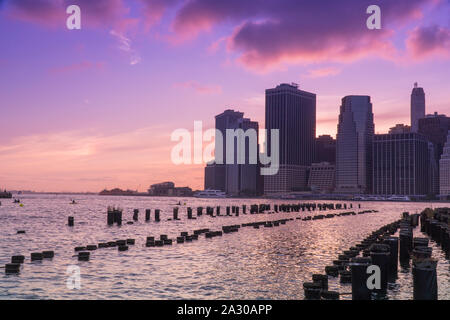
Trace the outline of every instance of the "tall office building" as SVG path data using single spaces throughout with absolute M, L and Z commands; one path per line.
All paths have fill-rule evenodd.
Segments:
M 205 166 L 205 189 L 210 189 L 217 190 L 226 191 L 226 169 L 225 165 L 226 159 L 226 145 L 225 141 L 226 135 L 226 129 L 234 127 L 237 120 L 243 118 L 243 112 L 236 112 L 230 109 L 227 109 L 222 113 L 216 116 L 215 117 L 215 128 L 221 132 L 224 140 L 223 143 L 223 147 L 222 151 L 223 159 L 222 163 L 216 163 L 209 165 Z
M 440 197 L 444 199 L 449 199 L 450 197 L 450 130 L 448 133 L 447 140 L 445 144 L 443 149 L 443 153 L 440 160 L 440 167 L 439 165 L 440 173 Z
M 370 193 L 372 176 L 372 144 L 374 133 L 374 126 L 372 108 L 372 104 L 369 96 L 347 96 L 342 99 L 337 134 L 336 163 L 336 192 L 341 193 Z
M 221 190 L 231 195 L 257 195 L 261 193 L 261 181 L 258 160 L 259 149 L 258 134 L 258 123 L 243 117 L 244 113 L 229 109 L 216 116 L 216 129 L 222 133 L 223 139 L 222 151 L 223 153 L 223 164 L 218 163 L 210 164 L 205 167 L 205 189 L 210 189 Z M 245 133 L 249 129 L 254 129 L 254 139 L 255 145 L 251 144 L 249 136 L 243 137 L 242 141 L 235 135 L 232 151 L 227 149 L 227 129 L 235 130 L 242 129 Z M 244 164 L 238 163 L 238 148 L 245 153 L 245 160 Z M 250 151 L 253 147 L 256 155 L 256 164 L 250 164 Z M 233 163 L 227 163 L 227 153 L 233 156 Z
M 332 137 L 329 135 L 321 135 L 315 139 L 315 148 L 316 156 L 314 161 L 315 163 L 326 162 L 330 162 L 328 163 L 334 164 L 336 160 L 336 140 Z
M 234 164 L 225 164 L 226 170 L 226 190 L 227 194 L 237 196 L 255 196 L 261 194 L 260 167 L 258 162 L 259 148 L 259 142 L 258 137 L 259 127 L 258 123 L 247 118 L 241 118 L 231 124 L 229 129 L 237 130 L 241 129 L 249 134 L 239 142 L 239 137 L 235 135 L 234 142 Z M 245 153 L 245 164 L 238 163 L 238 148 Z M 250 156 L 252 153 L 255 158 L 250 162 Z M 246 130 L 253 129 L 253 133 Z M 251 141 L 253 138 L 253 144 Z
M 440 193 L 439 188 L 440 183 L 439 180 L 439 161 L 443 153 L 444 145 L 447 139 L 447 135 L 450 128 L 450 117 L 444 116 L 446 115 L 441 115 L 436 112 L 433 114 L 428 114 L 425 118 L 419 119 L 418 126 L 419 124 L 419 133 L 425 135 L 432 145 L 431 147 L 435 153 L 430 154 L 430 172 L 431 176 L 430 176 L 433 192 L 431 193 L 436 194 Z
M 419 87 L 418 86 L 417 82 L 416 82 L 412 91 L 411 96 L 411 131 L 414 132 L 418 132 L 419 127 L 418 126 L 419 119 L 421 119 L 425 117 L 425 94 L 423 88 Z
M 398 134 L 383 134 L 375 135 L 373 145 L 373 193 L 381 195 L 426 195 L 430 193 L 430 181 L 429 177 L 430 171 L 430 166 L 429 143 L 425 136 L 417 133 L 400 133 Z
M 299 89 L 297 84 L 280 84 L 275 88 L 266 90 L 265 125 L 268 132 L 267 150 L 270 156 L 272 151 L 270 130 L 275 129 L 279 129 L 279 154 L 280 166 L 277 174 L 264 176 L 264 194 L 282 193 L 307 189 L 307 174 L 308 168 L 314 160 L 315 152 L 316 110 L 316 95 Z
M 444 144 L 446 143 L 448 131 L 450 130 L 450 118 L 444 115 L 438 114 L 436 111 L 434 114 L 430 114 L 423 118 L 418 120 L 418 132 L 426 136 L 430 142 L 434 144 L 436 149 L 435 154 L 436 159 L 440 159 L 443 152 Z

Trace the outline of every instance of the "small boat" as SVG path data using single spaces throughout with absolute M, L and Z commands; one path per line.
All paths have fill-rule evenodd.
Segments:
M 407 196 L 406 196 L 393 195 L 389 197 L 385 200 L 392 201 L 411 201 L 411 199 Z
M 226 198 L 226 193 L 222 191 L 218 190 L 207 189 L 205 190 L 196 192 L 194 195 L 195 198 Z

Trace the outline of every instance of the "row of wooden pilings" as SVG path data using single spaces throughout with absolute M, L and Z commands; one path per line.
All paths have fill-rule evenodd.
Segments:
M 272 214 L 278 212 L 290 212 L 311 211 L 339 210 L 347 207 L 347 204 L 327 204 L 304 203 L 300 204 L 275 204 L 272 211 L 270 204 L 257 204 L 249 206 L 249 214 Z M 195 230 L 191 236 L 187 232 L 183 232 L 176 239 L 176 243 L 190 242 L 194 240 L 198 240 L 199 235 L 204 234 L 206 238 L 213 238 L 225 234 L 239 231 L 239 227 L 251 227 L 258 229 L 262 226 L 267 228 L 276 227 L 283 225 L 288 221 L 293 221 L 295 218 L 267 221 L 247 223 L 240 225 L 223 226 L 221 231 L 213 231 L 206 229 Z M 130 245 L 135 245 L 135 239 L 126 239 L 75 247 L 75 251 L 79 261 L 89 261 L 91 252 L 101 248 L 117 247 L 119 251 L 127 251 Z M 112 207 L 108 207 L 107 214 L 107 219 L 108 225 L 116 224 L 122 225 L 122 209 Z M 8 273 L 18 273 L 20 269 L 20 265 L 24 262 L 25 256 L 18 255 L 12 257 L 10 264 L 5 265 L 5 271 Z M 330 218 L 341 216 L 356 215 L 356 212 L 344 212 L 335 214 L 334 213 L 309 216 L 302 218 L 298 217 L 295 219 L 305 221 Z M 148 237 L 146 243 L 146 247 L 170 245 L 173 243 L 173 239 L 168 239 L 167 235 L 161 235 L 159 241 L 152 237 Z M 31 261 L 37 261 L 45 259 L 50 259 L 54 257 L 54 251 L 31 252 Z M 226 216 L 239 216 L 241 206 L 226 206 Z M 214 207 L 206 207 L 205 215 L 214 216 Z M 173 220 L 180 220 L 178 217 L 179 207 L 173 208 Z M 187 212 L 188 219 L 195 219 L 192 208 L 188 207 Z M 133 209 L 133 220 L 138 221 L 139 209 Z M 151 209 L 145 209 L 145 220 L 150 221 Z M 160 222 L 160 210 L 155 208 L 155 221 Z M 197 218 L 203 215 L 203 207 L 197 207 Z M 68 226 L 74 226 L 74 217 L 68 217 Z M 216 216 L 221 216 L 221 207 L 217 206 L 215 209 Z M 247 206 L 242 204 L 242 213 L 247 215 Z M 357 213 L 361 214 L 374 211 L 368 210 Z M 353 208 L 352 203 L 348 207 Z M 19 233 L 25 233 L 22 229 Z
M 410 215 L 405 211 L 400 220 L 384 226 L 371 234 L 360 243 L 343 252 L 333 264 L 325 267 L 325 274 L 314 274 L 311 281 L 303 284 L 305 299 L 320 300 L 339 299 L 341 293 L 333 291 L 328 291 L 328 277 L 340 277 L 340 283 L 351 283 L 353 300 L 361 300 L 382 299 L 386 298 L 388 283 L 395 283 L 398 273 L 398 261 L 403 269 L 408 269 L 412 259 L 413 295 L 413 300 L 437 300 L 437 293 L 438 285 L 436 271 L 437 261 L 432 258 L 432 249 L 429 245 L 429 239 L 422 237 L 413 237 L 413 229 L 419 225 L 419 214 Z M 448 222 L 450 210 L 434 210 L 427 209 L 420 215 L 421 225 L 421 230 L 431 236 L 434 241 L 442 243 L 442 248 L 447 254 L 450 247 Z M 373 266 L 378 267 L 380 272 L 379 287 L 369 285 L 370 278 L 374 270 Z M 392 236 L 400 229 L 398 237 Z
M 347 204 L 321 203 L 303 203 L 299 204 L 277 204 L 273 205 L 273 210 L 270 204 L 254 204 L 249 206 L 245 205 L 239 206 L 226 206 L 225 216 L 221 214 L 221 207 L 219 206 L 213 207 L 209 206 L 205 207 L 197 207 L 196 210 L 197 217 L 194 217 L 193 212 L 193 208 L 189 207 L 186 208 L 187 218 L 189 220 L 194 220 L 198 217 L 201 217 L 204 213 L 210 217 L 231 216 L 239 216 L 242 208 L 242 214 L 247 214 L 247 208 L 250 214 L 261 214 L 268 213 L 289 212 L 312 211 L 338 210 L 347 209 Z M 122 219 L 123 209 L 112 207 L 108 207 L 107 214 L 107 224 L 111 225 L 115 224 L 122 225 Z M 173 207 L 173 218 L 166 219 L 169 221 L 176 221 L 181 220 L 179 217 L 179 207 Z M 154 209 L 154 222 L 161 222 L 161 209 Z M 151 222 L 151 209 L 145 209 L 145 222 Z M 133 209 L 133 221 L 136 222 L 139 220 L 139 209 Z M 73 226 L 74 222 L 73 217 L 69 217 L 68 225 Z M 349 203 L 348 208 L 353 208 L 353 204 Z M 133 222 L 129 220 L 128 224 L 132 224 Z M 358 205 L 359 209 L 361 206 L 359 203 Z

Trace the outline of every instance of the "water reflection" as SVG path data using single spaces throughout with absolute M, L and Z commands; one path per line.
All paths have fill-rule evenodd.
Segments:
M 325 265 L 330 265 L 343 250 L 347 250 L 379 227 L 399 219 L 402 211 L 417 212 L 430 205 L 423 203 L 362 203 L 361 210 L 378 209 L 377 213 L 311 221 L 294 220 L 278 227 L 257 229 L 243 228 L 238 232 L 207 240 L 202 235 L 198 241 L 158 248 L 145 248 L 145 237 L 166 234 L 173 239 L 183 231 L 191 233 L 195 229 L 209 228 L 215 231 L 226 225 L 311 215 L 318 212 L 282 213 L 270 215 L 241 215 L 237 217 L 215 217 L 203 216 L 195 220 L 186 220 L 186 206 L 180 206 L 179 221 L 167 221 L 172 215 L 172 209 L 178 201 L 192 207 L 221 204 L 223 213 L 226 206 L 265 202 L 261 200 L 213 199 L 173 199 L 167 198 L 82 196 L 76 198 L 77 205 L 69 205 L 72 196 L 29 195 L 22 198 L 23 208 L 5 201 L 0 208 L 0 263 L 7 263 L 12 255 L 23 254 L 28 258 L 32 251 L 55 250 L 55 258 L 37 263 L 26 261 L 19 276 L 0 274 L 0 298 L 5 299 L 289 299 L 303 299 L 302 282 L 311 281 L 312 273 L 323 273 Z M 93 244 L 127 238 L 135 238 L 137 243 L 125 252 L 118 252 L 116 248 L 105 248 L 92 252 L 90 262 L 78 262 L 73 256 L 75 246 Z M 449 264 L 440 248 L 430 241 L 434 257 L 439 259 L 438 269 L 439 299 L 450 299 Z M 396 284 L 388 293 L 389 299 L 412 299 L 412 278 L 410 269 L 404 271 L 400 266 Z M 73 263 L 81 268 L 82 287 L 79 291 L 66 289 L 66 268 Z M 106 209 L 108 205 L 118 205 L 124 209 L 124 226 L 106 226 Z M 144 223 L 145 208 L 152 208 L 152 221 L 155 207 L 161 209 L 161 223 Z M 351 292 L 351 286 L 330 277 L 329 283 L 330 291 Z M 140 209 L 140 221 L 132 225 L 126 225 L 126 221 L 131 221 L 134 207 Z M 75 216 L 75 228 L 66 227 L 68 216 Z M 27 231 L 22 235 L 16 235 L 18 229 Z M 415 236 L 421 236 L 420 230 L 415 229 Z M 348 294 L 344 299 L 352 298 Z

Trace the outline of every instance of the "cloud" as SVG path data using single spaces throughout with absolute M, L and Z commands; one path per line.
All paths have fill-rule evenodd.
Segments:
M 55 67 L 50 69 L 49 72 L 52 74 L 63 74 L 93 70 L 101 70 L 105 67 L 105 63 L 104 62 L 100 62 L 82 61 L 82 62 L 69 65 L 60 67 Z
M 139 53 L 135 50 L 132 47 L 132 42 L 130 38 L 126 37 L 123 33 L 113 30 L 111 30 L 110 33 L 112 36 L 116 38 L 119 44 L 118 48 L 128 56 L 130 65 L 135 65 L 141 62 L 141 57 Z
M 412 31 L 410 33 L 407 39 L 406 44 L 409 49 L 409 51 L 414 57 L 419 59 L 430 56 L 435 55 L 446 57 L 450 57 L 450 29 L 447 27 L 443 27 L 436 25 L 427 26 L 417 27 Z
M 176 83 L 175 82 L 174 87 L 178 88 L 191 89 L 200 94 L 218 94 L 222 92 L 222 88 L 220 86 L 216 85 L 205 85 L 201 84 L 196 81 L 185 81 L 187 82 Z
M 178 43 L 192 39 L 205 32 L 220 28 L 221 34 L 207 50 L 211 53 L 219 49 L 221 43 L 225 43 L 229 59 L 233 59 L 245 67 L 261 73 L 275 69 L 286 69 L 288 64 L 305 64 L 327 62 L 349 62 L 368 57 L 379 57 L 400 62 L 404 57 L 421 58 L 435 53 L 444 54 L 448 47 L 448 27 L 437 26 L 416 28 L 408 37 L 406 49 L 411 52 L 410 56 L 397 48 L 399 31 L 404 26 L 408 27 L 421 21 L 427 10 L 440 10 L 448 8 L 448 2 L 437 0 L 325 0 L 321 1 L 299 0 L 157 0 L 4 0 L 6 9 L 13 17 L 42 24 L 47 24 L 65 27 L 65 7 L 69 4 L 78 4 L 82 9 L 82 26 L 107 28 L 113 31 L 120 44 L 121 50 L 129 54 L 131 65 L 140 62 L 140 55 L 131 48 L 131 40 L 135 37 L 128 32 L 130 28 L 147 30 L 166 16 L 169 26 L 168 35 L 161 31 L 156 38 Z M 381 7 L 382 30 L 368 30 L 366 26 L 367 6 L 377 4 Z M 137 10 L 131 10 L 128 5 L 135 7 L 137 3 Z M 318 73 L 311 73 L 313 78 Z
M 308 73 L 307 77 L 312 78 L 316 78 L 332 76 L 339 74 L 341 71 L 342 70 L 336 67 L 325 67 L 323 68 L 313 69 L 308 71 Z
M 422 6 L 433 3 L 435 0 L 420 0 L 374 1 L 381 7 L 384 27 L 380 30 L 367 30 L 366 25 L 366 9 L 373 1 L 359 0 L 333 1 L 285 0 L 259 0 L 251 1 L 229 0 L 192 0 L 184 3 L 174 19 L 173 29 L 182 39 L 189 39 L 220 24 L 234 25 L 234 31 L 229 38 L 229 49 L 239 54 L 238 61 L 245 66 L 258 71 L 279 67 L 285 63 L 303 63 L 318 62 L 326 60 L 343 62 L 371 56 L 393 57 L 397 51 L 392 41 L 393 27 L 420 18 Z
M 124 5 L 123 0 L 33 0 L 5 0 L 6 7 L 11 16 L 20 20 L 36 23 L 49 26 L 65 28 L 67 19 L 66 8 L 70 5 L 77 5 L 81 8 L 82 28 L 86 26 L 88 27 L 111 26 L 122 18 L 128 11 Z

